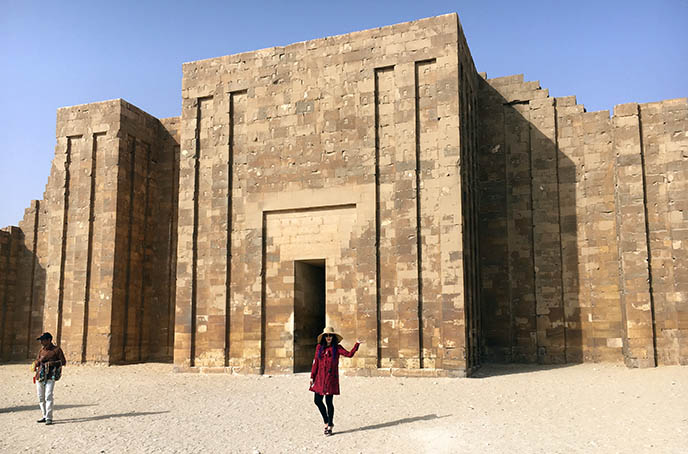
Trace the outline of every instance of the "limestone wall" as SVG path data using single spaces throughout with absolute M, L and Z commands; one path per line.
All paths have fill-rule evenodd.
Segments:
M 0 230 L 0 358 L 4 360 L 12 358 L 15 353 L 15 324 L 19 314 L 16 313 L 21 310 L 17 304 L 17 268 L 18 250 L 20 246 L 21 239 L 21 230 L 15 227 L 8 227 Z
M 167 119 L 163 123 L 130 104 L 122 102 L 117 154 L 119 161 L 116 227 L 117 231 L 114 252 L 114 292 L 113 299 L 111 361 L 124 362 L 171 359 L 171 325 L 174 289 L 174 213 L 176 206 L 177 131 L 178 119 Z
M 11 229 L 11 272 L 3 275 L 11 278 L 12 291 L 8 293 L 6 325 L 3 330 L 3 359 L 22 359 L 33 356 L 38 346 L 34 339 L 44 331 L 50 331 L 71 362 L 114 362 L 171 359 L 171 330 L 173 315 L 173 218 L 176 205 L 177 119 L 166 120 L 164 124 L 120 99 L 59 109 L 57 117 L 57 141 L 55 157 L 43 201 L 34 201 L 17 228 Z M 135 175 L 136 185 L 131 185 L 131 174 Z M 139 145 L 138 155 L 132 143 Z
M 33 201 L 30 207 L 26 209 L 24 217 L 17 227 L 10 227 L 0 230 L 0 240 L 2 247 L 0 254 L 0 359 L 5 361 L 12 360 L 21 360 L 32 357 L 37 351 L 36 338 L 42 333 L 43 301 L 45 278 L 45 268 L 40 259 L 43 254 L 39 249 L 39 241 L 44 234 L 44 226 L 40 221 L 43 211 L 39 201 Z
M 642 183 L 645 189 L 647 234 L 651 299 L 651 307 L 656 325 L 654 334 L 657 364 L 688 364 L 688 249 L 687 245 L 688 221 L 688 101 L 684 98 L 638 105 L 639 136 L 640 150 L 644 163 L 644 173 L 642 181 L 636 177 L 636 187 Z M 628 338 L 648 339 L 647 324 L 641 314 L 647 314 L 647 299 L 636 301 L 631 300 L 637 319 L 629 317 L 628 330 L 645 328 L 643 333 L 636 331 L 637 335 Z M 634 344 L 643 349 L 651 349 L 648 340 Z M 635 346 L 629 341 L 629 348 Z
M 686 271 L 679 257 L 684 253 L 680 237 L 687 224 L 682 212 L 685 196 L 682 180 L 688 168 L 686 126 L 688 109 L 685 99 L 642 105 L 618 105 L 612 118 L 608 112 L 587 112 L 571 98 L 552 98 L 534 82 L 523 82 L 521 75 L 483 81 L 480 102 L 481 240 L 482 258 L 483 352 L 486 358 L 553 363 L 583 361 L 622 361 L 638 366 L 685 362 L 685 323 L 680 323 L 688 294 L 680 282 Z M 678 232 L 678 243 L 670 240 L 673 231 Z
M 367 342 L 350 365 L 365 370 L 449 370 L 463 373 L 466 366 L 462 223 L 459 122 L 459 83 L 474 86 L 475 72 L 455 14 L 430 19 L 192 63 L 184 64 L 178 232 L 175 362 L 180 368 L 227 366 L 242 372 L 289 371 L 292 360 L 293 260 L 325 258 L 327 270 L 327 323 L 335 325 L 350 343 L 358 336 Z M 459 57 L 463 66 L 463 79 L 459 80 Z
M 535 362 L 622 361 L 637 367 L 688 363 L 688 102 L 684 99 L 616 106 L 614 113 L 588 112 L 572 97 L 552 98 L 539 85 L 518 75 L 487 80 L 478 75 L 456 14 L 451 14 L 397 25 L 183 64 L 182 116 L 158 120 L 121 99 L 58 109 L 55 156 L 43 200 L 32 202 L 19 226 L 0 230 L 0 361 L 33 357 L 40 332 L 51 331 L 71 362 L 174 361 L 177 370 L 214 370 L 244 373 L 283 373 L 305 368 L 320 325 L 333 325 L 344 337 L 347 348 L 357 337 L 366 341 L 354 359 L 342 362 L 349 374 L 468 375 L 485 360 Z
M 44 197 L 47 219 L 46 283 L 43 328 L 50 331 L 66 353 L 70 361 L 92 360 L 107 361 L 109 357 L 115 232 L 118 163 L 116 134 L 120 123 L 119 100 L 59 109 L 57 117 L 57 141 L 55 157 Z
M 482 318 L 480 304 L 481 285 L 480 280 L 479 209 L 479 192 L 478 115 L 479 89 L 480 79 L 475 70 L 465 38 L 461 33 L 459 43 L 459 66 L 457 75 L 459 79 L 459 122 L 461 197 L 462 254 L 460 258 L 456 255 L 449 260 L 462 261 L 464 305 L 466 325 L 464 329 L 466 340 L 465 347 L 466 369 L 469 372 L 480 365 L 480 342 Z

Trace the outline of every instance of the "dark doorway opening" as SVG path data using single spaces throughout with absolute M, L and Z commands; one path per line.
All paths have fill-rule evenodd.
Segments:
M 305 372 L 310 371 L 313 359 L 317 337 L 322 331 L 325 326 L 325 306 L 326 302 L 325 291 L 325 260 L 320 258 L 315 260 L 303 260 L 294 262 L 294 372 Z

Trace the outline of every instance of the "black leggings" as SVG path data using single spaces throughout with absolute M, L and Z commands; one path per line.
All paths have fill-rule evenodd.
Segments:
M 314 392 L 314 403 L 318 408 L 323 418 L 324 423 L 329 425 L 333 425 L 334 410 L 333 401 L 333 395 L 325 395 L 325 401 L 327 409 L 323 403 L 323 395 Z

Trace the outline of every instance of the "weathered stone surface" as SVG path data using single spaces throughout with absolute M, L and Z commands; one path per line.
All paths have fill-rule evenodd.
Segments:
M 336 326 L 348 340 L 361 338 L 367 342 L 351 363 L 356 368 L 465 369 L 464 293 L 462 271 L 459 87 L 475 86 L 475 70 L 454 14 L 395 26 L 197 62 L 184 64 L 180 175 L 179 246 L 177 276 L 175 362 L 182 366 L 228 366 L 240 372 L 291 371 L 294 365 L 294 261 L 324 259 L 326 272 L 326 323 Z M 456 78 L 461 60 L 464 70 L 462 84 Z
M 483 81 L 479 98 L 481 150 L 481 267 L 483 290 L 483 355 L 488 358 L 517 361 L 535 361 L 528 352 L 537 351 L 537 361 L 548 363 L 587 361 L 624 361 L 631 367 L 686 363 L 685 346 L 686 326 L 679 321 L 686 308 L 686 287 L 680 284 L 686 266 L 679 258 L 685 254 L 681 241 L 673 241 L 671 233 L 685 231 L 686 220 L 680 200 L 685 199 L 685 178 L 688 168 L 686 136 L 686 98 L 641 105 L 631 103 L 617 106 L 611 120 L 608 112 L 587 112 L 570 97 L 552 99 L 542 95 L 538 85 L 522 81 L 520 75 Z
M 19 310 L 11 312 L 15 324 L 5 332 L 14 334 L 11 359 L 32 357 L 38 345 L 34 339 L 44 331 L 50 331 L 65 351 L 69 361 L 116 362 L 171 359 L 171 351 L 173 296 L 170 292 L 173 276 L 173 209 L 176 205 L 175 176 L 176 142 L 160 121 L 121 100 L 58 109 L 56 156 L 43 200 L 32 204 L 21 223 L 22 239 L 15 242 L 26 256 L 17 261 L 15 301 Z
M 617 106 L 611 119 L 608 112 L 586 112 L 574 97 L 550 98 L 547 90 L 519 75 L 490 79 L 476 71 L 457 16 L 452 14 L 392 26 L 183 64 L 181 117 L 159 120 L 121 100 L 58 109 L 56 154 L 43 200 L 32 203 L 19 227 L 0 230 L 0 360 L 23 359 L 35 353 L 35 337 L 44 330 L 52 331 L 72 362 L 174 361 L 176 371 L 283 373 L 307 369 L 316 334 L 326 325 L 334 325 L 349 345 L 357 338 L 366 341 L 343 373 L 354 375 L 465 376 L 486 360 L 556 363 L 584 361 L 624 361 L 632 367 L 688 363 L 688 214 L 688 103 L 685 99 Z

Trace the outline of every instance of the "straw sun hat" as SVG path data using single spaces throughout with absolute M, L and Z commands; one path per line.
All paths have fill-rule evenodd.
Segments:
M 341 334 L 336 333 L 333 327 L 326 327 L 323 331 L 317 338 L 317 342 L 318 344 L 321 342 L 322 338 L 325 334 L 331 334 L 337 337 L 338 343 L 344 338 L 340 335 Z

